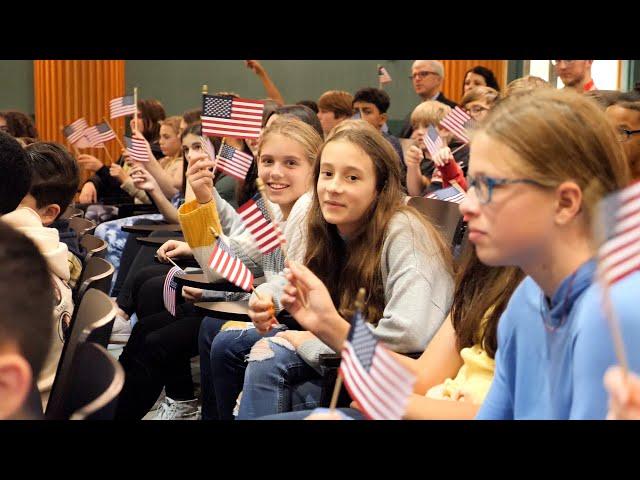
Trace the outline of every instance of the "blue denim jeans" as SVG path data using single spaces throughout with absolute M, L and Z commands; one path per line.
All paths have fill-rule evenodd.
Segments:
M 268 415 L 294 411 L 312 409 L 318 406 L 321 394 L 321 376 L 300 357 L 287 341 L 284 346 L 275 339 L 266 339 L 260 349 L 256 346 L 249 356 L 245 374 L 238 419 L 254 419 Z
M 198 348 L 200 359 L 201 391 L 202 405 L 202 420 L 215 420 L 219 418 L 217 408 L 215 391 L 213 387 L 210 356 L 212 342 L 222 326 L 227 321 L 209 317 L 205 317 L 201 323 L 198 338 Z

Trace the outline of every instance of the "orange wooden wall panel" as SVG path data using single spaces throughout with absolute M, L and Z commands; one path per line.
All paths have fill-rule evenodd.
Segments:
M 102 122 L 104 116 L 108 119 L 120 140 L 124 133 L 124 119 L 120 118 L 113 120 L 109 120 L 109 100 L 125 94 L 124 71 L 125 65 L 123 60 L 34 60 L 34 90 L 36 126 L 42 140 L 59 142 L 70 148 L 62 132 L 63 127 L 81 117 L 85 118 L 90 126 Z M 81 153 L 90 153 L 108 165 L 110 159 L 103 148 L 82 149 Z M 121 149 L 117 141 L 113 140 L 106 143 L 106 149 L 113 160 L 119 157 Z M 87 172 L 82 172 L 83 181 L 88 177 Z
M 462 88 L 465 72 L 475 66 L 481 65 L 493 71 L 501 89 L 504 89 L 507 76 L 507 60 L 442 60 L 445 70 L 445 78 L 443 84 L 443 92 L 446 97 L 454 101 L 459 102 L 462 97 Z

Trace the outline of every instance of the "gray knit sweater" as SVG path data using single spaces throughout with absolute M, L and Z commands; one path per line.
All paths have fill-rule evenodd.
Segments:
M 398 212 L 390 220 L 381 254 L 381 272 L 385 295 L 385 307 L 383 316 L 375 327 L 371 326 L 377 337 L 388 345 L 392 350 L 405 353 L 423 351 L 443 322 L 451 306 L 454 287 L 453 278 L 448 272 L 433 240 L 425 232 L 418 220 L 413 215 Z M 309 365 L 319 371 L 319 354 L 334 352 L 318 339 L 312 339 L 299 346 L 298 353 Z

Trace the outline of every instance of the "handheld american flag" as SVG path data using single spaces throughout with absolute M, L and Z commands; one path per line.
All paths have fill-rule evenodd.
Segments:
M 163 291 L 163 299 L 164 305 L 167 310 L 171 315 L 176 316 L 176 305 L 177 283 L 175 279 L 175 275 L 179 273 L 181 274 L 185 273 L 180 267 L 175 266 L 170 269 L 165 278 L 164 286 Z
M 349 334 L 342 351 L 342 358 L 340 370 L 346 388 L 353 399 L 358 402 L 367 418 L 378 420 L 390 420 L 401 419 L 406 410 L 408 400 L 413 391 L 416 379 L 415 375 L 397 362 L 386 347 L 376 338 L 371 330 L 366 324 L 360 307 L 356 309 Z
M 253 275 L 246 265 L 232 255 L 228 246 L 218 237 L 216 240 L 213 250 L 208 262 L 208 266 L 230 282 L 246 291 L 251 291 L 253 288 Z
M 216 165 L 217 169 L 230 175 L 240 180 L 244 180 L 253 162 L 253 157 L 228 145 L 224 144 L 221 149 Z
M 392 79 L 387 71 L 384 67 L 380 66 L 378 68 L 378 80 L 380 84 L 384 84 L 391 83 Z
M 261 194 L 258 193 L 244 204 L 238 208 L 238 212 L 248 231 L 252 234 L 258 245 L 258 249 L 264 254 L 268 253 L 276 249 L 284 239 L 278 227 L 271 221 L 264 205 L 264 201 Z
M 464 193 L 452 186 L 446 188 L 440 189 L 430 194 L 426 195 L 426 198 L 435 199 L 460 204 L 464 200 L 466 196 Z
M 434 157 L 437 152 L 442 148 L 443 148 L 444 144 L 436 129 L 433 125 L 429 125 L 423 137 L 424 142 L 427 149 L 431 157 Z
M 468 113 L 459 107 L 457 106 L 440 122 L 440 126 L 450 131 L 464 143 L 469 143 L 468 131 L 472 126 L 473 122 Z
M 609 195 L 600 202 L 598 219 L 605 241 L 599 249 L 598 261 L 601 278 L 610 286 L 640 268 L 640 182 L 635 182 L 627 188 Z
M 110 118 L 113 119 L 124 116 L 129 115 L 134 115 L 137 109 L 135 104 L 133 95 L 126 96 L 115 98 L 110 101 Z
M 105 142 L 116 138 L 116 136 L 107 123 L 103 122 L 91 127 L 86 130 L 86 134 L 90 141 L 92 146 L 99 146 Z
M 85 119 L 81 117 L 69 125 L 64 127 L 63 133 L 70 143 L 73 145 L 79 142 L 85 135 L 85 131 L 88 127 L 88 123 Z
M 149 146 L 146 140 L 137 138 L 124 137 L 125 141 L 126 148 L 132 160 L 143 162 L 149 162 L 149 154 L 148 150 Z
M 215 136 L 243 138 L 259 138 L 264 110 L 264 103 L 260 101 L 223 96 L 203 95 L 202 120 L 202 133 Z

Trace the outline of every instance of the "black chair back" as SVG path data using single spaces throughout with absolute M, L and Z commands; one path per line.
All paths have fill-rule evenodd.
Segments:
M 92 234 L 96 228 L 96 224 L 92 221 L 81 217 L 73 217 L 68 220 L 69 226 L 76 232 L 78 239 L 81 239 L 84 234 L 88 233 Z
M 69 381 L 62 395 L 63 399 L 62 418 L 73 420 L 110 420 L 114 418 L 118 397 L 123 387 L 125 375 L 122 366 L 110 355 L 106 349 L 91 342 L 78 345 L 73 359 Z
M 94 288 L 103 292 L 108 295 L 111 289 L 112 278 L 115 269 L 109 262 L 104 259 L 94 255 L 86 262 L 76 287 L 75 304 L 79 304 L 82 300 L 83 296 L 88 289 Z
M 80 240 L 80 244 L 86 249 L 87 253 L 85 257 L 85 264 L 94 256 L 104 258 L 106 254 L 107 250 L 107 243 L 102 239 L 91 234 L 86 233 Z
M 111 332 L 116 313 L 116 307 L 105 293 L 92 288 L 85 293 L 81 302 L 74 312 L 69 331 L 61 355 L 45 414 L 46 418 L 62 418 L 63 404 L 63 393 L 68 384 L 70 378 L 72 361 L 78 345 L 88 342 L 96 343 L 106 348 Z
M 416 209 L 439 230 L 448 244 L 453 246 L 456 233 L 461 225 L 462 216 L 459 210 L 459 205 L 453 202 L 449 202 L 441 200 L 421 197 L 411 197 L 408 204 Z

